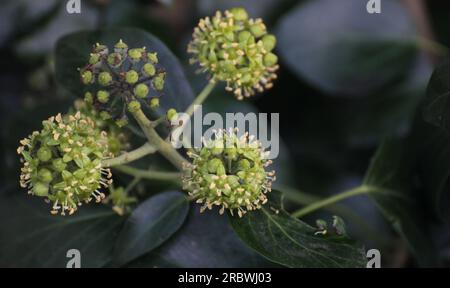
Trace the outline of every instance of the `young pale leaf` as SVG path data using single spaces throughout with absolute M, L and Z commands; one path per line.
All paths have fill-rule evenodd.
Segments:
M 159 61 L 167 73 L 166 83 L 163 92 L 164 96 L 160 99 L 161 107 L 166 110 L 170 108 L 174 108 L 180 112 L 187 108 L 194 98 L 192 90 L 180 63 L 172 52 L 156 37 L 142 30 L 133 28 L 121 28 L 96 31 L 86 31 L 70 34 L 60 39 L 57 43 L 55 53 L 55 70 L 56 79 L 62 86 L 76 95 L 83 95 L 82 91 L 86 88 L 81 82 L 78 68 L 84 67 L 88 61 L 93 45 L 100 43 L 106 45 L 112 50 L 115 43 L 121 39 L 131 47 L 146 47 L 148 51 L 152 51 L 157 53 Z
M 407 153 L 408 148 L 403 142 L 392 140 L 386 140 L 379 147 L 366 174 L 365 179 L 363 184 L 368 186 L 377 193 L 370 193 L 369 195 L 375 202 L 387 219 L 392 222 L 393 227 L 403 236 L 420 265 L 425 266 L 437 266 L 435 251 L 424 222 L 423 208 L 416 200 L 420 198 L 416 195 L 412 185 L 411 170 L 413 157 Z
M 66 253 L 71 249 L 77 249 L 80 253 L 80 265 L 85 268 L 92 267 L 102 267 L 110 261 L 113 249 L 114 240 L 122 226 L 124 218 L 117 215 L 108 207 L 98 204 L 83 205 L 73 216 L 53 216 L 49 214 L 50 207 L 40 199 L 33 199 L 21 192 L 12 194 L 0 193 L 0 225 L 2 229 L 0 236 L 0 267 L 54 267 L 65 268 L 70 258 Z
M 246 244 L 268 259 L 276 263 L 289 267 L 365 267 L 367 261 L 363 247 L 357 244 L 345 235 L 321 235 L 316 233 L 318 230 L 299 220 L 290 216 L 281 206 L 281 193 L 277 191 L 270 192 L 270 201 L 259 210 L 250 212 L 241 218 L 230 216 L 230 222 L 235 231 Z
M 332 0 L 315 0 L 300 4 L 280 20 L 276 34 L 279 41 L 278 50 L 285 64 L 300 77 L 305 79 L 330 94 L 357 96 L 362 96 L 381 88 L 395 80 L 401 78 L 417 57 L 417 51 L 415 42 L 416 32 L 405 10 L 397 1 L 387 0 L 383 1 L 382 13 L 371 15 L 367 13 L 366 8 L 367 1 L 355 0 L 336 1 Z M 326 20 L 317 20 L 326 17 Z
M 167 191 L 159 194 L 150 198 L 139 205 L 127 220 L 122 230 L 119 235 L 115 246 L 113 263 L 116 265 L 123 265 L 151 251 L 163 243 L 179 229 L 184 222 L 188 212 L 189 206 L 185 194 L 177 191 Z

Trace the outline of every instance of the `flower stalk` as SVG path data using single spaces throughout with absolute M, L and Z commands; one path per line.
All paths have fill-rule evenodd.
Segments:
M 183 163 L 188 161 L 184 157 L 179 154 L 172 146 L 170 143 L 161 138 L 154 128 L 151 121 L 148 119 L 141 109 L 136 110 L 131 112 L 133 116 L 136 120 L 146 136 L 149 143 L 154 146 L 157 150 L 159 152 L 177 168 L 181 171 L 183 168 Z
M 102 166 L 105 167 L 111 167 L 126 164 L 132 162 L 141 158 L 147 155 L 155 153 L 157 150 L 154 146 L 148 143 L 145 144 L 141 146 L 141 147 L 129 152 L 126 152 L 117 157 L 103 160 L 102 162 Z
M 165 172 L 149 170 L 144 170 L 124 165 L 118 165 L 120 166 L 115 166 L 114 169 L 120 172 L 133 176 L 138 179 L 158 180 L 163 181 L 180 182 L 181 177 L 180 173 L 176 172 Z
M 296 211 L 291 214 L 293 217 L 300 218 L 325 207 L 336 203 L 345 199 L 360 195 L 362 195 L 377 191 L 378 189 L 366 185 L 362 185 L 357 187 L 335 195 L 329 197 L 319 201 L 313 203 L 303 208 Z

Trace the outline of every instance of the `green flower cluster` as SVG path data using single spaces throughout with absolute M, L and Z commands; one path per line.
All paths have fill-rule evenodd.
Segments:
M 275 171 L 267 172 L 266 167 L 272 163 L 267 158 L 267 152 L 261 147 L 261 143 L 246 133 L 240 137 L 236 136 L 237 129 L 227 131 L 221 130 L 215 133 L 215 137 L 205 142 L 203 147 L 187 153 L 193 159 L 193 163 L 185 163 L 183 181 L 184 188 L 197 202 L 203 205 L 199 211 L 203 212 L 206 208 L 211 209 L 215 205 L 221 207 L 218 213 L 223 214 L 227 208 L 233 216 L 234 209 L 241 218 L 246 212 L 258 209 L 267 202 L 266 193 L 271 191 L 272 182 L 275 181 Z
M 60 114 L 43 121 L 43 130 L 33 132 L 29 137 L 20 141 L 21 145 L 16 151 L 22 156 L 23 167 L 21 168 L 20 185 L 29 189 L 29 194 L 44 197 L 53 204 L 51 213 L 64 215 L 67 210 L 69 215 L 73 214 L 83 202 L 90 202 L 93 198 L 98 202 L 105 198 L 104 194 L 100 192 L 101 186 L 107 187 L 112 183 L 110 170 L 102 167 L 101 160 L 111 156 L 108 150 L 108 141 L 106 132 L 99 130 L 92 119 L 78 112 L 73 115 L 64 116 Z
M 148 52 L 145 47 L 129 49 L 127 44 L 121 40 L 115 45 L 111 54 L 108 47 L 97 43 L 93 48 L 88 64 L 80 70 L 80 78 L 83 83 L 91 88 L 85 95 L 85 101 L 94 105 L 94 107 L 100 111 L 103 118 L 111 118 L 115 120 L 117 125 L 121 127 L 128 123 L 128 119 L 125 113 L 124 105 L 128 106 L 128 110 L 134 110 L 143 103 L 148 105 L 152 108 L 159 106 L 159 98 L 164 87 L 166 73 L 162 69 L 158 67 L 158 58 L 156 53 Z
M 245 97 L 249 97 L 255 94 L 255 91 L 260 92 L 273 86 L 273 80 L 277 78 L 276 72 L 278 68 L 278 57 L 272 52 L 276 45 L 276 40 L 275 36 L 267 33 L 266 27 L 261 19 L 250 19 L 246 11 L 242 8 L 235 8 L 223 13 L 219 11 L 212 17 L 201 19 L 193 34 L 193 38 L 188 47 L 188 52 L 194 55 L 190 63 L 199 63 L 201 72 L 211 73 L 212 81 L 218 80 L 227 82 L 227 91 L 233 91 L 237 99 L 241 100 Z

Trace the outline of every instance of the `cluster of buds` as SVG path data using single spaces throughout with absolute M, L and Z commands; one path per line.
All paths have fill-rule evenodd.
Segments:
M 65 215 L 66 211 L 71 216 L 83 202 L 87 203 L 94 199 L 99 202 L 106 197 L 100 190 L 102 186 L 106 187 L 110 185 L 112 176 L 110 170 L 102 167 L 101 160 L 111 156 L 108 150 L 108 141 L 106 132 L 99 130 L 92 119 L 78 112 L 73 115 L 56 115 L 42 122 L 43 130 L 33 132 L 29 137 L 20 141 L 21 146 L 16 151 L 22 156 L 21 160 L 23 164 L 20 177 L 20 185 L 28 189 L 30 194 L 45 198 L 47 202 L 53 203 L 51 213 Z
M 93 105 L 100 112 L 100 116 L 104 119 L 113 119 L 120 128 L 128 123 L 128 119 L 125 112 L 127 107 L 129 111 L 134 111 L 141 108 L 141 103 L 148 105 L 152 108 L 159 106 L 159 98 L 164 88 L 165 78 L 166 73 L 162 69 L 158 67 L 158 58 L 156 53 L 149 52 L 145 47 L 129 49 L 127 44 L 121 40 L 115 45 L 111 54 L 108 47 L 97 43 L 94 47 L 89 59 L 89 63 L 84 68 L 80 69 L 80 75 L 82 83 L 90 86 L 89 91 L 85 93 L 85 101 Z
M 233 92 L 237 99 L 241 100 L 245 97 L 249 97 L 255 94 L 255 91 L 260 92 L 273 86 L 273 80 L 277 78 L 276 72 L 278 68 L 278 57 L 272 52 L 276 45 L 276 39 L 274 35 L 267 33 L 266 27 L 261 19 L 250 19 L 246 11 L 242 8 L 235 8 L 222 13 L 218 10 L 214 16 L 201 19 L 193 34 L 193 38 L 188 47 L 188 52 L 194 55 L 190 63 L 199 63 L 201 72 L 211 73 L 212 81 L 226 81 L 226 89 Z
M 183 187 L 196 202 L 202 204 L 201 212 L 214 206 L 220 206 L 219 214 L 223 214 L 227 208 L 233 216 L 233 211 L 237 211 L 238 216 L 242 217 L 246 212 L 258 209 L 267 202 L 266 193 L 271 191 L 272 182 L 275 181 L 275 171 L 266 172 L 266 167 L 272 163 L 267 159 L 268 153 L 262 148 L 261 143 L 246 133 L 240 137 L 237 136 L 237 129 L 215 131 L 214 139 L 204 140 L 203 147 L 188 152 L 189 157 L 192 158 L 192 163 L 184 163 Z

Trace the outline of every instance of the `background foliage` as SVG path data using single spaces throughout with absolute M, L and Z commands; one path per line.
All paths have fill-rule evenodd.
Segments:
M 0 3 L 0 65 L 0 115 L 3 125 L 2 129 L 0 211 L 0 266 L 65 266 L 65 252 L 74 245 L 81 249 L 84 267 L 122 266 L 133 267 L 171 267 L 364 266 L 363 247 L 381 250 L 384 267 L 446 266 L 450 265 L 450 202 L 448 180 L 450 173 L 450 101 L 450 62 L 445 60 L 446 46 L 450 44 L 450 6 L 442 1 L 406 1 L 384 0 L 381 15 L 368 15 L 365 10 L 365 1 L 355 0 L 245 0 L 174 0 L 166 1 L 136 0 L 132 1 L 102 0 L 83 1 L 81 15 L 67 15 L 63 1 L 8 1 Z M 272 206 L 280 207 L 281 213 L 274 217 L 262 210 L 244 219 L 228 219 L 215 213 L 198 214 L 198 207 L 190 207 L 183 193 L 172 183 L 143 181 L 132 192 L 141 202 L 129 217 L 118 217 L 108 207 L 86 206 L 76 216 L 69 218 L 51 217 L 45 204 L 18 188 L 18 158 L 15 151 L 19 140 L 40 126 L 40 120 L 67 109 L 78 96 L 71 68 L 81 66 L 93 39 L 110 44 L 126 32 L 130 44 L 151 43 L 169 72 L 163 107 L 184 108 L 205 83 L 204 77 L 195 74 L 195 68 L 188 66 L 186 45 L 199 18 L 232 6 L 245 6 L 253 17 L 262 17 L 279 40 L 276 52 L 280 57 L 281 71 L 273 89 L 249 101 L 237 102 L 219 89 L 207 100 L 206 109 L 220 113 L 257 111 L 280 113 L 282 146 L 276 169 L 279 176 L 276 186 L 289 200 L 283 208 L 277 191 L 271 199 Z M 385 193 L 351 198 L 301 219 L 312 226 L 318 217 L 331 222 L 332 215 L 340 215 L 347 225 L 347 235 L 328 241 L 335 259 L 310 256 L 320 252 L 312 227 L 286 214 L 323 197 L 335 194 L 362 184 L 377 188 Z M 141 167 L 167 168 L 158 156 L 138 163 Z M 127 183 L 132 180 L 119 173 L 115 183 Z M 118 30 L 131 26 L 142 30 Z M 421 2 L 422 17 L 416 15 Z M 86 31 L 69 36 L 64 35 L 80 30 Z M 142 143 L 137 135 L 132 141 Z M 92 34 L 87 30 L 103 30 Z

